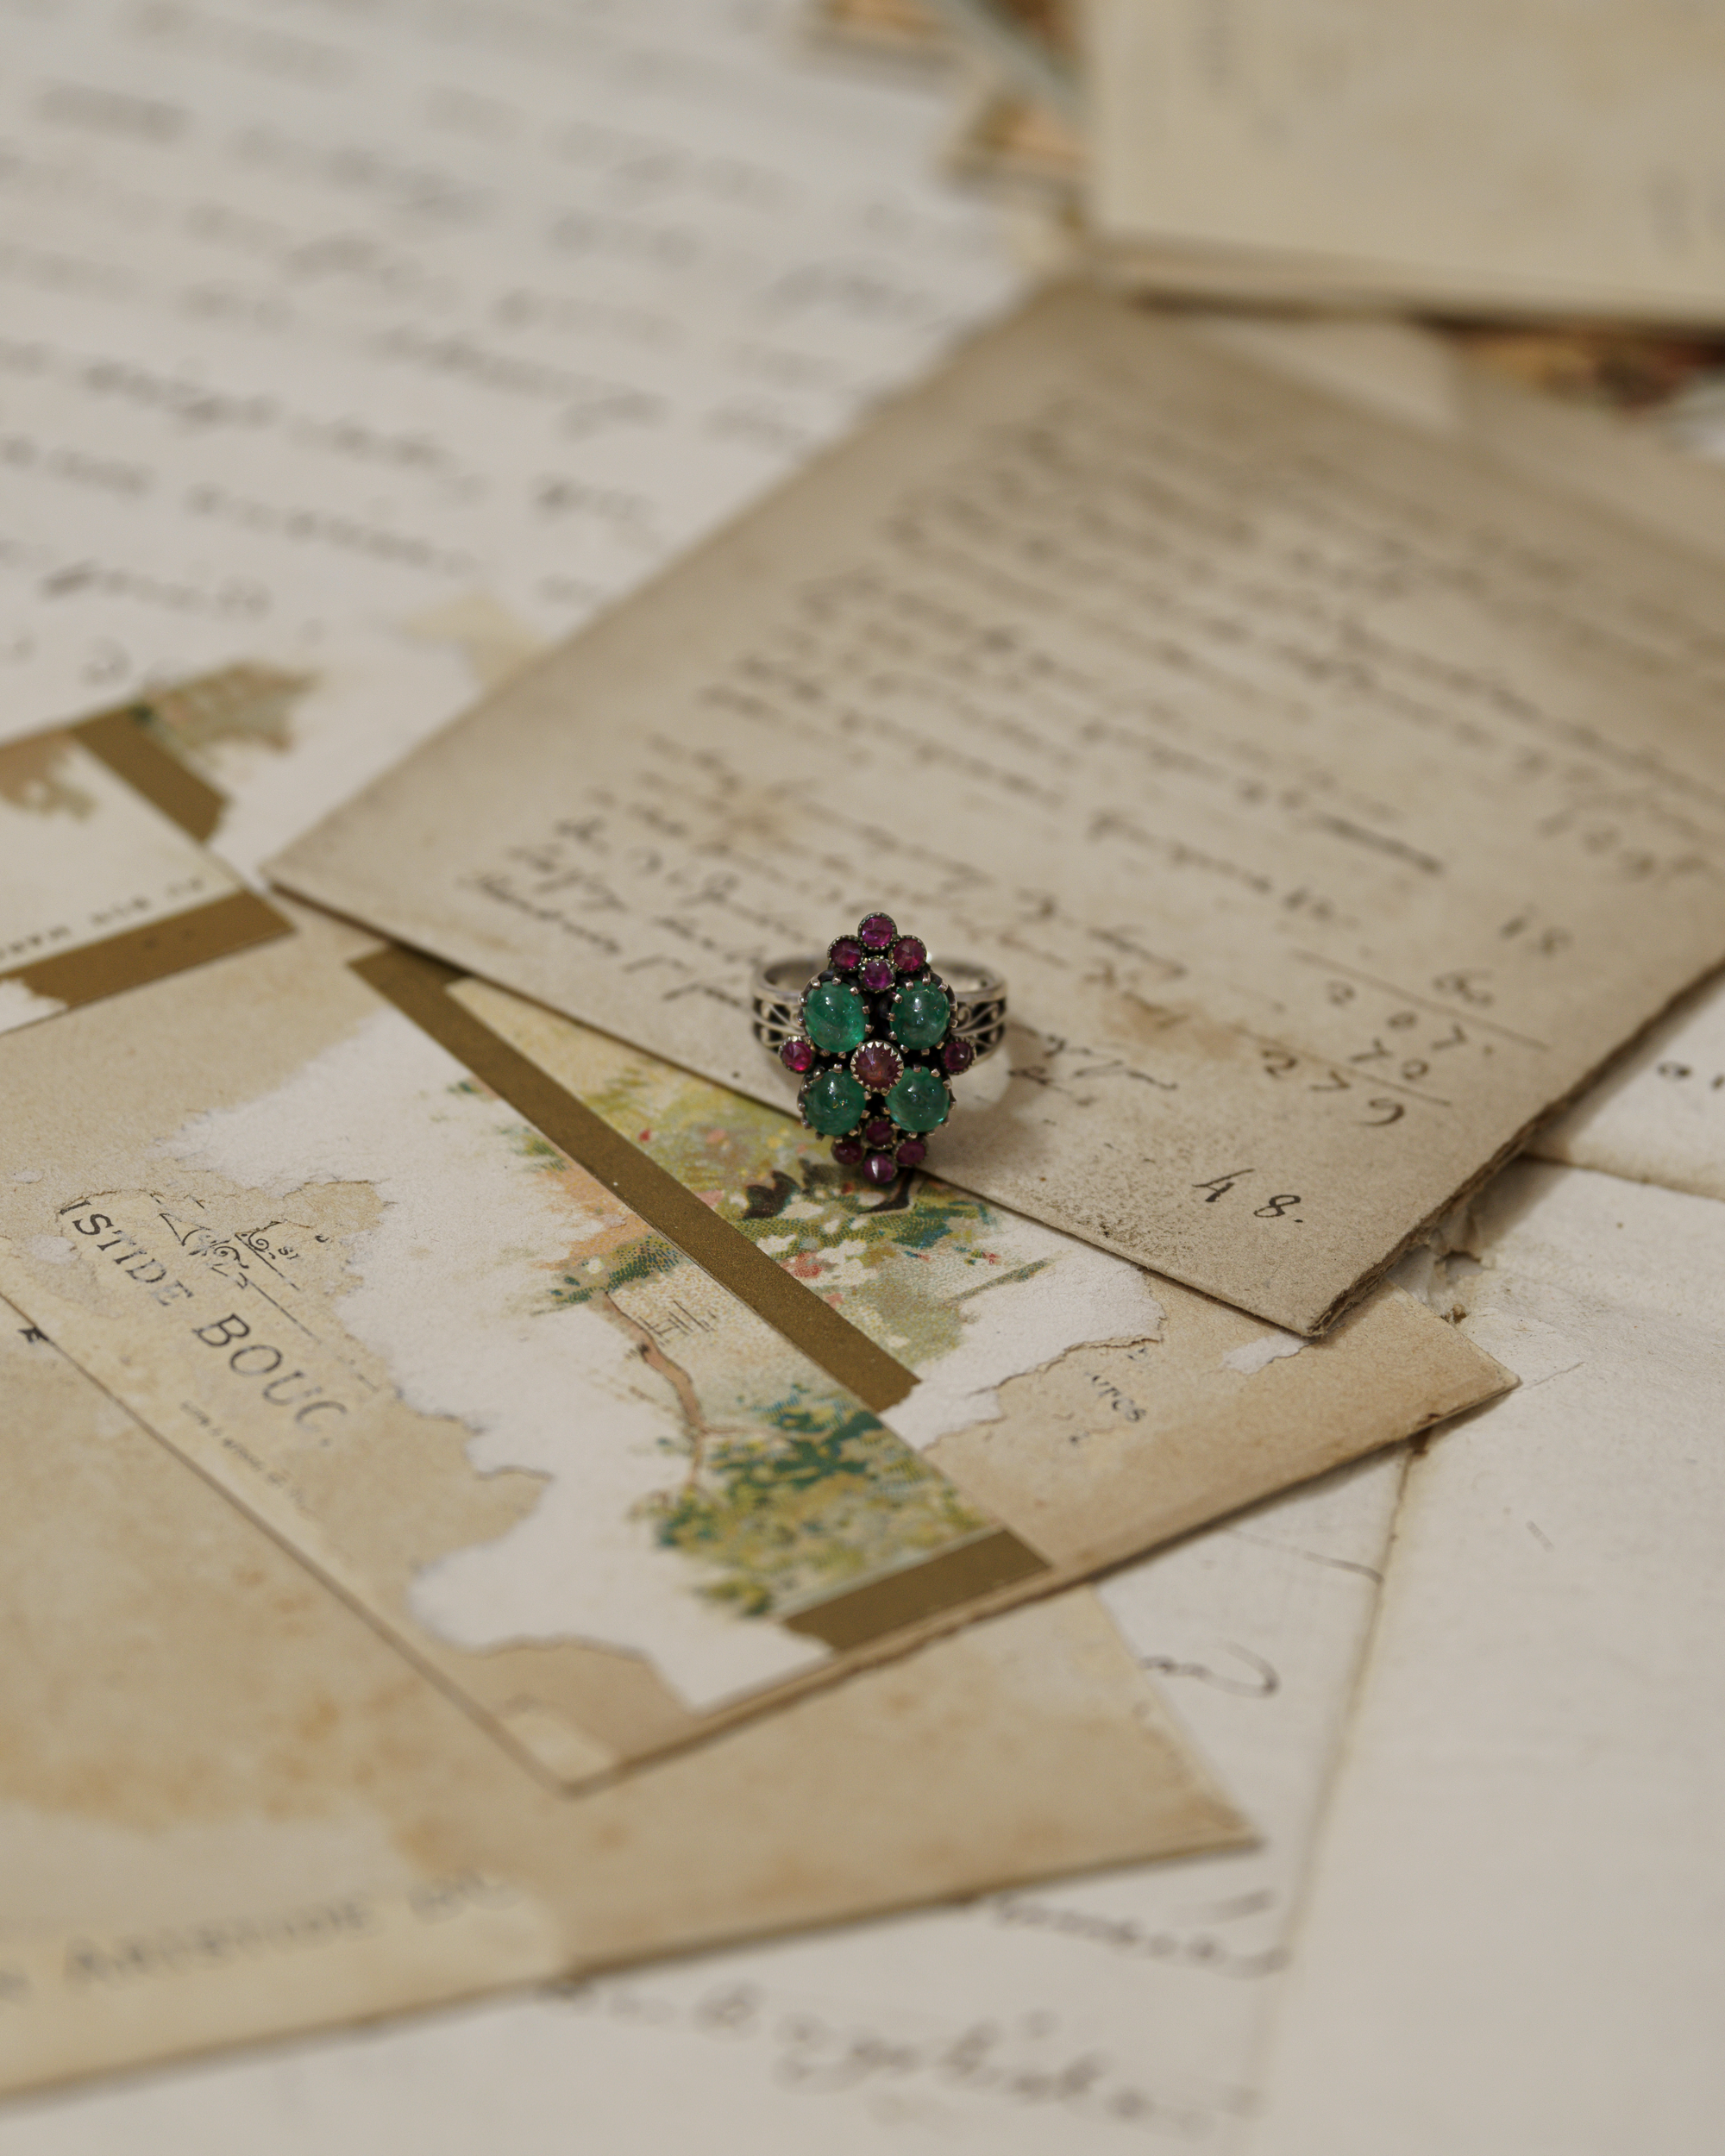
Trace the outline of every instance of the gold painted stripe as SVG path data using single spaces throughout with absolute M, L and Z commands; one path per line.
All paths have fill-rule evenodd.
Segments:
M 1051 1563 L 1007 1529 L 1000 1528 L 924 1561 L 831 1597 L 779 1620 L 788 1630 L 817 1639 L 837 1652 L 856 1648 L 1000 1589 L 1051 1571 Z
M 254 892 L 242 889 L 204 905 L 148 923 L 97 943 L 16 968 L 0 977 L 18 981 L 34 993 L 72 1006 L 87 1004 L 292 931 L 289 921 Z
M 206 841 L 216 828 L 225 797 L 155 741 L 140 724 L 138 715 L 147 707 L 137 705 L 91 718 L 66 730 L 130 787 L 197 841 Z
M 870 1409 L 879 1413 L 908 1396 L 915 1376 L 826 1302 L 785 1271 L 751 1241 L 446 991 L 463 973 L 421 954 L 392 947 L 352 962 L 352 970 L 436 1041 L 565 1154 Z

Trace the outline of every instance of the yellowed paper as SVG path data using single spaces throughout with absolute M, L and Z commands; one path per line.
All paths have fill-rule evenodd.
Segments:
M 638 1057 L 620 1069 L 597 1037 L 487 988 L 473 991 L 500 1045 L 512 1037 L 661 1163 L 662 1180 L 721 1238 L 711 1264 L 692 1263 L 662 1219 L 643 1219 L 487 1082 L 342 965 L 361 939 L 307 916 L 292 943 L 155 988 L 145 1007 L 76 1017 L 8 1047 L 0 1281 L 32 1319 L 172 1446 L 305 1558 L 540 1771 L 562 1784 L 586 1782 L 974 1614 L 1049 1589 L 1492 1395 L 1504 1375 L 1404 1296 L 1383 1294 L 1316 1346 L 1171 1287 L 1159 1298 L 1141 1269 L 932 1183 L 902 1218 L 805 1153 L 796 1124 Z M 899 1405 L 877 1413 L 745 1300 L 752 1269 L 900 1375 Z
M 1718 1549 L 1725 1527 L 1725 1470 L 1718 1441 L 1725 1380 L 1725 1205 L 1576 1169 L 1522 1163 L 1484 1195 L 1461 1233 L 1463 1326 L 1520 1370 L 1522 1388 L 1412 1464 L 1376 1635 L 1312 1879 L 1250 2147 L 1253 2156 L 1445 2156 L 1470 2147 L 1611 2156 L 1635 2140 L 1678 2156 L 1703 2156 L 1718 2139 L 1717 2006 L 1725 1965 L 1716 1916 L 1725 1883 L 1717 1813 L 1725 1760 L 1717 1704 L 1725 1682 Z
M 973 1073 L 932 1162 L 950 1180 L 1293 1329 L 1320 1332 L 1399 1248 L 1725 950 L 1725 750 L 1705 726 L 1719 568 L 1472 459 L 1227 357 L 1099 296 L 1048 295 L 762 511 L 471 715 L 281 857 L 287 885 L 759 1099 L 790 1105 L 794 1089 L 751 1037 L 748 987 L 756 961 L 818 943 L 883 904 L 946 957 L 996 963 L 1012 981 L 1009 1081 Z
M 1725 34 L 1714 13 L 1660 0 L 1478 0 L 1430 9 L 1397 0 L 1289 0 L 1215 6 L 1211 0 L 1092 0 L 1087 16 L 1095 217 L 1104 239 L 1142 250 L 1159 281 L 1179 282 L 1183 255 L 1201 288 L 1266 296 L 1274 280 L 1317 299 L 1367 293 L 1430 305 L 1716 322 L 1725 243 L 1715 213 Z
M 1387 398 L 1415 423 L 1469 441 L 1539 480 L 1692 548 L 1725 560 L 1725 479 L 1706 460 L 1679 454 L 1640 423 L 1537 394 L 1467 361 L 1446 341 L 1405 325 L 1237 322 L 1207 323 L 1205 334 L 1277 364 L 1303 370 L 1349 395 L 1380 402 Z M 1725 1198 L 1725 985 L 1715 979 L 1702 985 L 1622 1056 L 1565 1114 L 1536 1132 L 1529 1149 L 1539 1156 L 1712 1198 Z
M 9 1604 L 0 1677 L 0 2088 L 14 2090 L 169 2055 L 328 2025 L 652 1953 L 1102 1863 L 1239 1843 L 1249 1832 L 1175 1732 L 1121 1638 L 1088 1594 L 1068 1595 L 983 1626 L 610 1789 L 577 1800 L 554 1796 L 378 1634 L 3 1306 L 0 1369 L 8 1408 L 7 1498 L 0 1520 Z

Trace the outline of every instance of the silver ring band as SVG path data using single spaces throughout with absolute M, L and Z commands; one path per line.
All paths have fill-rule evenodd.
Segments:
M 954 998 L 952 1032 L 969 1044 L 977 1062 L 993 1053 L 1005 1037 L 1007 1001 L 1006 982 L 998 971 L 965 961 L 942 961 L 936 968 Z M 757 968 L 751 987 L 753 1031 L 762 1047 L 775 1056 L 787 1039 L 800 1032 L 802 993 L 829 962 L 824 956 L 809 955 L 777 959 Z

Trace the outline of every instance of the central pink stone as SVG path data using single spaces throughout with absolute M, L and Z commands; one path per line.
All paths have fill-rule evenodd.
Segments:
M 881 1042 L 867 1042 L 856 1051 L 851 1060 L 852 1075 L 871 1093 L 885 1094 L 896 1083 L 902 1069 L 901 1059 L 891 1047 Z

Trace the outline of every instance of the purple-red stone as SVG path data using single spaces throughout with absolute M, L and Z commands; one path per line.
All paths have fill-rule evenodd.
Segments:
M 925 1143 L 919 1138 L 906 1138 L 899 1144 L 895 1154 L 899 1168 L 908 1169 L 919 1166 L 926 1157 L 927 1149 Z
M 953 1037 L 946 1041 L 942 1049 L 942 1062 L 948 1075 L 956 1075 L 968 1069 L 975 1061 L 975 1050 L 971 1042 L 961 1037 Z
M 893 964 L 900 973 L 916 973 L 922 969 L 927 960 L 926 948 L 921 940 L 911 936 L 904 936 L 898 938 L 893 947 L 891 956 Z
M 866 918 L 860 925 L 858 934 L 861 943 L 870 951 L 884 951 L 894 943 L 897 935 L 896 925 L 891 918 L 884 913 L 875 913 Z
M 858 1081 L 871 1093 L 883 1094 L 890 1090 L 901 1074 L 902 1062 L 896 1051 L 884 1043 L 869 1042 L 855 1052 L 851 1059 L 851 1071 Z
M 830 964 L 841 972 L 853 971 L 861 964 L 865 955 L 862 944 L 854 937 L 846 937 L 836 940 L 829 948 Z
M 877 1150 L 891 1145 L 895 1133 L 895 1128 L 890 1119 L 875 1117 L 864 1123 L 862 1128 L 861 1135 L 866 1145 Z
M 860 981 L 864 989 L 872 994 L 883 993 L 894 985 L 894 967 L 887 958 L 875 956 L 867 959 L 861 968 Z
M 855 1167 L 863 1159 L 864 1149 L 860 1140 L 854 1138 L 844 1138 L 833 1142 L 831 1150 L 835 1161 L 844 1167 Z
M 895 1180 L 898 1171 L 897 1164 L 891 1155 L 881 1152 L 871 1152 L 863 1163 L 862 1173 L 867 1181 L 872 1184 L 883 1187 Z
M 791 1037 L 781 1044 L 779 1058 L 787 1069 L 799 1075 L 806 1074 L 812 1069 L 816 1059 L 816 1052 L 811 1042 L 800 1037 Z

